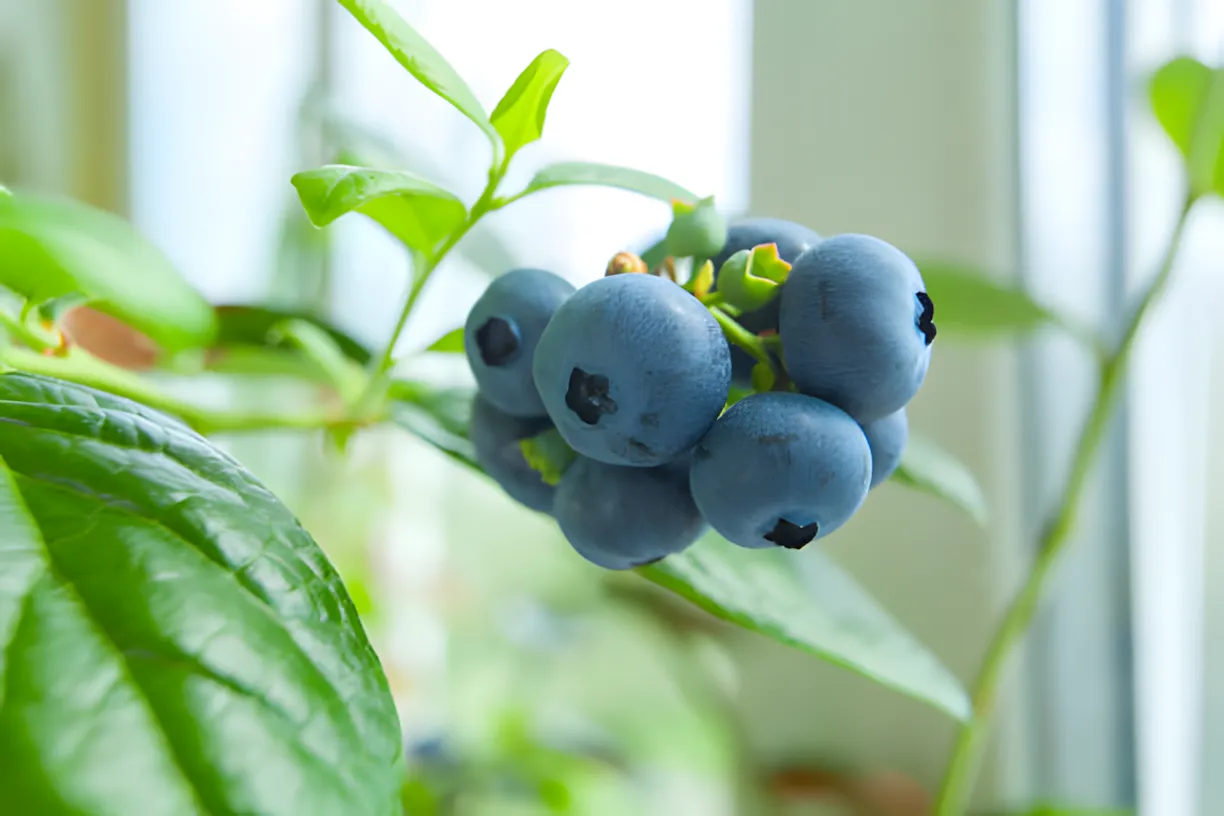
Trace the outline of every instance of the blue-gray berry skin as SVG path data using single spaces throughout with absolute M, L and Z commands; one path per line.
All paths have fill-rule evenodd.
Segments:
M 905 406 L 921 386 L 930 363 L 931 343 L 935 337 L 934 308 L 917 267 L 904 253 L 882 240 L 870 236 L 849 234 L 828 238 L 796 259 L 781 295 L 780 332 L 788 374 L 800 392 L 834 403 L 862 423 L 881 418 Z
M 469 312 L 464 329 L 464 346 L 468 361 L 480 390 L 487 400 L 502 411 L 518 417 L 542 417 L 547 413 L 532 380 L 532 362 L 537 343 L 554 312 L 575 290 L 574 286 L 559 276 L 541 269 L 521 268 L 509 272 L 493 281 Z
M 580 457 L 567 469 L 557 488 L 552 512 L 567 540 L 583 558 L 606 569 L 623 570 L 653 562 L 687 548 L 705 531 L 705 525 L 690 495 L 686 468 L 671 465 L 655 468 L 623 467 Z
M 548 413 L 564 439 L 577 453 L 610 464 L 651 467 L 667 463 L 695 445 L 714 422 L 727 399 L 730 380 L 729 348 L 716 321 L 694 297 L 669 280 L 646 274 L 626 274 L 602 278 L 583 287 L 558 309 L 537 346 L 534 364 L 534 380 Z
M 743 218 L 728 225 L 727 240 L 722 251 L 712 259 L 716 272 L 732 254 L 763 244 L 777 244 L 779 257 L 792 265 L 801 254 L 822 240 L 819 234 L 795 222 L 773 218 Z M 738 322 L 753 333 L 769 330 L 778 331 L 780 300 L 776 298 L 761 308 L 744 313 L 737 318 Z M 751 370 L 755 362 L 748 353 L 737 347 L 731 349 L 733 369 L 733 383 L 747 387 L 751 382 Z
M 903 408 L 891 414 L 863 425 L 862 427 L 872 454 L 872 472 L 871 487 L 873 488 L 889 478 L 899 465 L 908 439 L 907 411 Z
M 838 529 L 853 515 L 867 495 L 871 479 L 871 454 L 863 431 L 845 412 L 823 401 L 796 393 L 772 392 L 752 395 L 733 405 L 718 421 L 696 449 L 690 471 L 691 493 L 702 515 L 715 531 L 735 544 L 750 548 L 784 547 L 795 550 Z
M 530 509 L 550 513 L 556 488 L 544 482 L 538 473 L 527 464 L 519 444 L 523 440 L 537 435 L 551 428 L 551 422 L 546 418 L 520 418 L 504 413 L 478 395 L 473 401 L 469 433 L 478 465 L 512 498 Z

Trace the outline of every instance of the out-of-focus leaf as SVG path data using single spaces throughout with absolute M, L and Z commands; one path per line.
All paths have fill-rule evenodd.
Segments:
M 1057 318 L 1019 289 L 994 282 L 983 274 L 965 267 L 932 262 L 919 264 L 928 293 L 935 307 L 934 320 L 940 337 L 947 335 L 1006 335 L 1030 331 L 1046 324 L 1058 324 Z
M 547 166 L 536 173 L 526 188 L 527 193 L 558 186 L 573 185 L 589 185 L 611 187 L 634 192 L 668 202 L 676 200 L 688 203 L 695 203 L 700 199 L 697 195 L 677 184 L 659 176 L 634 169 L 604 164 L 583 162 L 565 162 Z
M 1193 193 L 1214 192 L 1224 196 L 1224 67 L 1213 69 L 1190 57 L 1180 57 L 1171 60 L 1154 73 L 1149 86 L 1150 101 L 1157 120 L 1182 155 L 1185 162 Z
M 983 494 L 973 474 L 964 464 L 929 440 L 911 432 L 900 465 L 889 479 L 894 482 L 932 495 L 948 502 L 965 512 L 979 524 L 984 525 L 988 518 L 988 508 Z
M 445 334 L 432 343 L 426 350 L 430 352 L 445 353 L 464 353 L 464 331 L 463 327 L 459 327 Z
M 126 220 L 74 200 L 21 194 L 0 196 L 0 284 L 36 304 L 68 296 L 82 296 L 97 310 L 108 313 L 142 332 L 163 349 L 173 351 L 207 345 L 216 330 L 212 309 L 201 295 L 187 283 L 161 251 L 143 238 Z

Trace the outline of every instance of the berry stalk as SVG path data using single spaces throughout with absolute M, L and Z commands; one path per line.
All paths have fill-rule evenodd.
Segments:
M 1026 633 L 1043 596 L 1047 580 L 1075 529 L 1082 495 L 1119 396 L 1138 331 L 1149 310 L 1166 289 L 1196 197 L 1190 194 L 1183 206 L 1156 275 L 1127 323 L 1118 346 L 1100 365 L 1097 391 L 1087 420 L 1077 442 L 1070 473 L 1062 499 L 1043 528 L 1036 559 L 1023 586 L 1009 607 L 990 642 L 972 692 L 973 716 L 960 729 L 933 811 L 936 816 L 958 816 L 964 812 L 995 703 L 998 684 L 1009 657 Z

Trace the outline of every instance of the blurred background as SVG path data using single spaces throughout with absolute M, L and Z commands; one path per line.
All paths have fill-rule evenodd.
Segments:
M 1111 327 L 1163 248 L 1182 194 L 1177 159 L 1145 107 L 1144 82 L 1153 67 L 1179 53 L 1224 60 L 1224 0 L 621 0 L 615 4 L 546 0 L 400 0 L 395 4 L 491 105 L 538 51 L 553 46 L 573 61 L 554 98 L 543 141 L 523 151 L 510 185 L 547 161 L 584 158 L 650 170 L 719 200 L 725 211 L 790 218 L 823 233 L 872 232 L 922 259 L 951 260 L 1012 281 L 1082 322 Z M 271 434 L 223 441 L 297 511 L 345 576 L 391 676 L 411 756 L 407 812 L 473 814 L 923 814 L 955 733 L 943 715 L 842 670 L 671 604 L 579 561 L 549 525 L 401 431 L 363 434 L 342 460 L 309 435 Z M 413 170 L 471 198 L 483 185 L 488 143 L 468 121 L 423 90 L 332 0 L 0 0 L 0 181 L 70 195 L 130 216 L 215 303 L 268 303 L 317 312 L 372 345 L 388 334 L 406 286 L 407 258 L 376 226 L 348 218 L 323 233 L 308 226 L 287 179 L 294 172 L 347 155 Z M 1214 331 L 1224 275 L 1224 208 L 1217 199 L 1197 211 L 1173 286 L 1141 342 L 1123 409 L 1094 480 L 1074 546 L 1009 683 L 975 799 L 979 813 L 1021 812 L 1037 799 L 1171 816 L 1224 813 L 1224 683 L 1224 507 L 1212 499 L 1224 492 L 1224 335 Z M 986 531 L 931 499 L 890 486 L 824 547 L 966 683 L 971 680 L 995 618 L 1023 574 L 1040 521 L 1058 494 L 1091 387 L 1089 359 L 1066 338 L 1042 335 L 1020 345 L 943 343 L 910 422 L 967 462 L 985 487 L 993 515 Z M 493 271 L 533 264 L 582 282 L 596 278 L 612 253 L 649 245 L 671 217 L 665 205 L 613 190 L 569 188 L 533 197 L 488 220 L 462 244 L 401 343 L 406 352 L 457 326 Z M 237 401 L 269 398 L 253 385 L 225 395 Z

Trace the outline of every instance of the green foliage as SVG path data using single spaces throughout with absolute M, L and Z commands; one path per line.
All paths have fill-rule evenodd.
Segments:
M 556 429 L 550 429 L 540 434 L 521 441 L 520 446 L 527 464 L 540 474 L 540 478 L 547 484 L 557 485 L 566 469 L 577 459 L 577 455 Z
M 879 606 L 839 567 L 817 550 L 803 553 L 802 558 L 809 559 L 811 580 L 805 585 L 794 572 L 789 554 L 782 551 L 752 551 L 738 548 L 711 534 L 682 554 L 672 556 L 657 564 L 637 569 L 640 574 L 721 618 L 844 667 L 940 709 L 958 719 L 969 718 L 969 700 L 956 678 Z
M 957 459 L 924 437 L 911 433 L 899 467 L 889 479 L 894 482 L 930 494 L 946 501 L 959 508 L 981 525 L 985 525 L 988 517 L 987 503 L 971 471 Z
M 468 85 L 440 53 L 400 16 L 391 5 L 383 0 L 337 0 L 340 4 L 380 42 L 404 68 L 424 86 L 448 102 L 474 123 L 497 145 L 500 137 L 482 106 Z
M 329 333 L 311 321 L 295 318 L 291 318 L 276 325 L 272 331 L 273 337 L 283 337 L 300 351 L 306 360 L 313 366 L 324 381 L 332 385 L 346 404 L 352 404 L 365 388 L 365 376 L 362 368 L 349 357 Z
M 673 219 L 664 238 L 667 254 L 677 257 L 707 258 L 718 254 L 726 243 L 727 233 L 726 220 L 715 207 L 713 197 L 708 197 L 694 203 L 679 200 L 673 201 Z
M 496 106 L 490 118 L 492 124 L 500 135 L 505 146 L 505 162 L 509 161 L 521 148 L 541 138 L 548 107 L 556 87 L 569 64 L 568 59 L 554 49 L 548 49 L 537 56 L 519 76 Z
M 569 185 L 595 185 L 622 189 L 668 202 L 674 201 L 695 202 L 699 200 L 697 195 L 675 183 L 653 174 L 628 168 L 590 162 L 564 162 L 547 166 L 536 173 L 529 183 L 523 195 L 553 187 Z
M 213 313 L 206 301 L 183 279 L 159 250 L 144 239 L 123 219 L 76 201 L 23 194 L 0 197 L 0 284 L 35 304 L 75 294 L 135 327 L 168 351 L 205 345 L 210 342 L 216 329 Z
M 427 347 L 426 351 L 438 353 L 464 353 L 464 327 L 459 327 L 447 333 L 440 337 Z
M 997 283 L 977 271 L 962 266 L 933 263 L 919 263 L 928 293 L 936 306 L 936 319 L 940 334 L 962 334 L 970 337 L 991 336 L 1008 336 L 1036 329 L 1046 324 L 1058 324 L 1057 318 L 1019 289 Z
M 1189 57 L 1180 57 L 1165 64 L 1152 76 L 1149 91 L 1153 111 L 1158 121 L 1185 160 L 1192 195 L 1196 196 L 1211 192 L 1224 195 L 1224 67 L 1213 69 Z
M 313 315 L 286 310 L 239 304 L 226 304 L 215 307 L 218 328 L 214 346 L 219 349 L 243 346 L 289 350 L 292 346 L 282 337 L 278 337 L 273 330 L 278 325 L 290 320 L 309 322 L 326 333 L 346 357 L 360 365 L 367 365 L 372 357 L 370 350 L 351 336 Z
M 392 400 L 391 419 L 395 423 L 459 463 L 479 471 L 468 434 L 473 393 L 465 389 L 436 388 L 424 383 L 395 379 L 388 385 L 388 393 Z
M 345 214 L 356 211 L 374 220 L 411 249 L 429 255 L 443 239 L 464 222 L 468 212 L 465 205 L 448 191 L 404 171 L 389 171 L 338 165 L 329 166 L 296 174 L 292 182 L 311 221 L 318 227 L 326 226 Z
M 140 813 L 393 814 L 401 772 L 400 733 L 387 683 L 348 597 L 324 555 L 287 510 L 247 472 L 183 425 L 129 401 L 72 384 L 21 374 L 0 375 L 0 511 L 5 523 L 0 568 L 7 589 L 0 597 L 0 666 L 5 694 L 0 700 L 0 784 L 12 813 Z
M 761 308 L 778 295 L 780 286 L 785 282 L 792 266 L 778 257 L 776 244 L 768 244 L 737 252 L 724 263 L 717 273 L 718 291 L 726 302 L 745 311 Z

